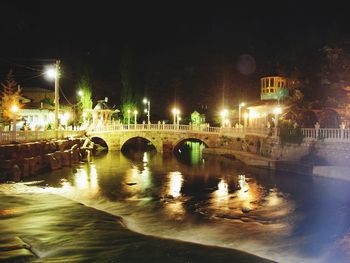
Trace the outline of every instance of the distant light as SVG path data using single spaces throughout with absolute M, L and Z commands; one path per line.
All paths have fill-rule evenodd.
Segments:
M 248 113 L 244 113 L 243 116 L 246 120 L 249 116 L 249 114 Z
M 143 100 L 143 104 L 144 102 L 146 104 L 148 101 L 145 97 Z
M 134 114 L 137 115 L 138 113 L 138 111 L 136 110 L 134 110 Z
M 282 112 L 282 108 L 280 107 L 276 107 L 275 109 L 274 107 L 273 113 L 276 114 L 281 114 Z
M 129 109 L 126 111 L 129 113 L 131 113 L 131 110 Z
M 83 96 L 83 91 L 82 90 L 78 90 L 78 93 L 77 91 L 78 96 L 82 96 L 81 97 Z
M 146 109 L 144 109 L 144 112 L 147 113 L 149 111 Z
M 56 79 L 57 75 L 57 73 L 55 69 L 56 68 L 48 68 L 46 71 L 46 76 L 51 79 Z
M 243 103 L 242 101 L 240 104 L 240 107 L 244 107 L 245 105 L 244 101 Z
M 13 113 L 17 113 L 19 109 L 19 107 L 15 104 L 11 106 L 11 110 Z
M 180 113 L 179 109 L 175 108 L 173 108 L 172 111 L 173 114 L 180 114 Z
M 227 109 L 223 109 L 220 113 L 221 117 L 224 118 L 228 115 L 228 110 Z

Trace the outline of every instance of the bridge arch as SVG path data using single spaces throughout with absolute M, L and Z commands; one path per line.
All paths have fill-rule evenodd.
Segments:
M 204 140 L 200 138 L 197 138 L 193 136 L 194 137 L 191 137 L 183 138 L 174 143 L 173 151 L 176 152 L 181 146 L 182 145 L 187 141 L 198 142 L 203 143 L 206 148 L 209 148 L 209 143 Z
M 96 144 L 98 144 L 102 146 L 103 147 L 107 147 L 108 150 L 110 147 L 109 142 L 108 144 L 108 140 L 107 140 L 101 136 L 93 136 L 89 139 Z
M 161 152 L 162 151 L 161 146 L 156 143 L 153 139 L 149 138 L 147 137 L 149 136 L 133 136 L 129 137 L 121 139 L 120 144 L 120 150 L 123 150 L 123 146 L 125 149 L 125 146 L 133 140 L 142 140 L 152 145 L 157 151 L 157 152 Z

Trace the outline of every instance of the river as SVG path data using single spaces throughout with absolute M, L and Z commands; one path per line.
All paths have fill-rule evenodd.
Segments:
M 45 180 L 39 187 L 44 192 L 57 194 L 83 204 L 123 218 L 123 222 L 133 231 L 148 235 L 228 248 L 237 249 L 279 262 L 350 262 L 350 183 L 345 181 L 298 175 L 290 173 L 272 171 L 248 167 L 238 161 L 218 156 L 201 155 L 204 146 L 197 142 L 188 142 L 174 155 L 164 155 L 151 151 L 129 151 L 125 153 L 113 152 L 96 155 L 90 164 L 84 163 L 71 168 L 66 168 L 37 176 L 36 180 Z

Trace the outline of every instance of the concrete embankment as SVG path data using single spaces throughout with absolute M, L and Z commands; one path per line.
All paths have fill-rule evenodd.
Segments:
M 312 173 L 312 166 L 298 162 L 293 161 L 277 160 L 252 153 L 243 151 L 234 150 L 219 148 L 207 148 L 202 152 L 205 154 L 213 154 L 222 156 L 228 158 L 238 160 L 250 166 L 280 171 L 289 172 L 308 175 Z
M 26 177 L 35 175 L 43 171 L 60 169 L 62 167 L 67 166 L 71 166 L 72 164 L 80 162 L 84 156 L 87 145 L 85 138 L 76 138 L 70 139 L 45 141 L 28 143 L 0 145 L 0 182 L 9 180 L 18 181 Z

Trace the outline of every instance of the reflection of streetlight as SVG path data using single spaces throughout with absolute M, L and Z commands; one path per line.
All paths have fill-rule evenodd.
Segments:
M 146 114 L 147 112 L 148 124 L 150 124 L 150 100 L 147 100 L 145 97 L 143 100 L 143 103 L 147 105 L 147 109 L 145 110 Z
M 242 102 L 240 103 L 239 104 L 239 122 L 238 123 L 240 128 L 241 122 L 241 108 L 245 106 L 245 104 L 246 103 Z
M 134 110 L 134 120 L 135 128 L 136 130 L 137 121 L 137 117 L 138 111 L 136 110 Z
M 128 116 L 128 129 L 130 129 L 130 116 L 131 110 L 129 109 L 127 110 Z
M 227 109 L 223 109 L 220 113 L 220 114 L 222 121 L 222 127 L 224 127 L 225 126 L 226 118 L 228 115 L 228 110 Z
M 46 72 L 47 77 L 48 77 L 55 80 L 55 96 L 54 100 L 55 108 L 55 112 L 54 129 L 57 130 L 58 128 L 58 123 L 59 105 L 59 80 L 60 62 L 58 59 L 56 62 L 55 68 L 49 68 Z

